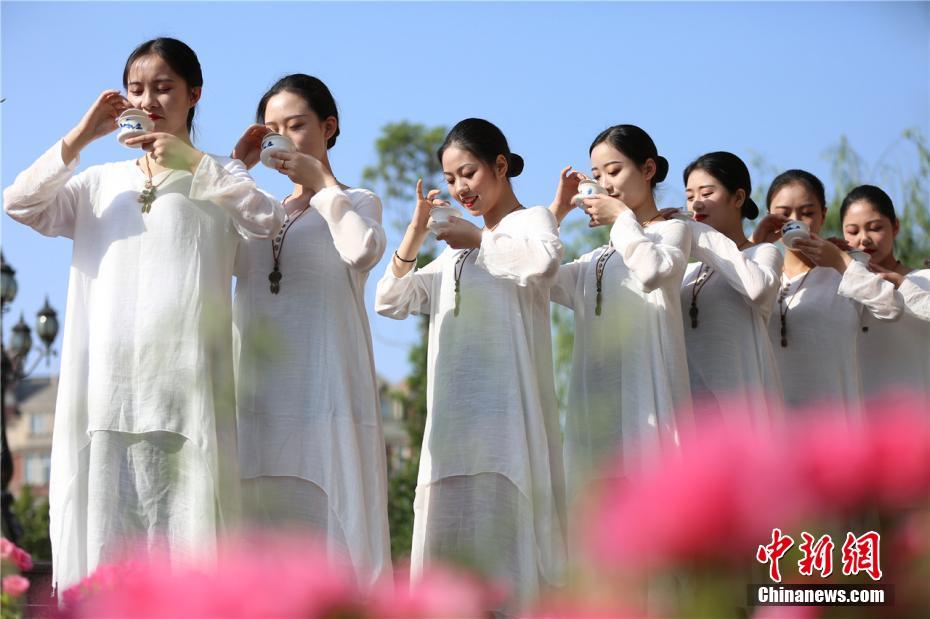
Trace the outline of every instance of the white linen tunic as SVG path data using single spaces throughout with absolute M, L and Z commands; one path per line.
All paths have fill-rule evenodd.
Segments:
M 691 255 L 699 261 L 689 264 L 681 288 L 681 301 L 692 396 L 699 410 L 713 411 L 719 403 L 720 411 L 745 415 L 762 429 L 780 415 L 782 388 L 768 330 L 773 304 L 779 290 L 783 259 L 775 245 L 764 243 L 739 250 L 734 242 L 710 226 L 689 221 L 693 236 Z M 698 311 L 697 326 L 693 328 L 690 313 L 693 298 Z M 695 298 L 695 283 L 701 273 L 705 274 L 704 283 L 699 285 Z
M 239 235 L 270 236 L 282 220 L 278 202 L 258 190 L 240 161 L 205 155 L 194 173 L 168 170 L 155 176 L 157 195 L 149 213 L 142 215 L 138 199 L 147 177 L 132 160 L 94 166 L 72 177 L 79 160 L 64 166 L 59 141 L 4 190 L 4 207 L 11 217 L 47 235 L 74 239 L 53 439 L 49 502 L 54 582 L 64 589 L 91 573 L 99 563 L 120 560 L 122 553 L 167 552 L 173 561 L 213 553 L 218 533 L 236 519 L 238 504 L 230 287 Z
M 930 410 L 930 270 L 924 269 L 908 273 L 897 291 L 904 309 L 901 319 L 894 323 L 882 322 L 867 314 L 862 318 L 864 330 L 859 333 L 860 358 L 863 386 L 866 396 L 877 396 L 886 391 L 904 389 L 912 393 L 923 402 L 925 410 Z
M 602 476 L 597 471 L 607 457 L 620 454 L 625 473 L 633 474 L 658 452 L 677 448 L 680 425 L 689 423 L 691 414 L 687 362 L 678 294 L 691 246 L 691 232 L 686 223 L 678 220 L 661 221 L 643 228 L 630 210 L 618 216 L 610 231 L 611 244 L 617 251 L 603 264 L 601 316 L 596 315 L 596 271 L 598 259 L 609 247 L 602 247 L 560 267 L 558 279 L 551 291 L 552 300 L 574 311 L 575 330 L 572 370 L 565 424 L 565 461 L 569 495 L 573 500 L 587 483 Z
M 326 188 L 314 195 L 307 210 L 297 216 L 286 232 L 280 254 L 280 293 L 271 294 L 268 277 L 274 265 L 270 240 L 251 240 L 240 245 L 233 318 L 238 336 L 237 362 L 239 450 L 246 518 L 260 524 L 306 524 L 323 531 L 334 556 L 348 554 L 361 585 L 367 588 L 381 575 L 390 574 L 390 544 L 387 515 L 387 489 L 385 452 L 369 322 L 364 303 L 365 284 L 370 269 L 381 259 L 385 246 L 380 200 L 369 190 Z
M 861 320 L 864 311 L 881 320 L 896 320 L 902 311 L 893 286 L 858 262 L 852 262 L 843 275 L 831 267 L 813 267 L 802 284 L 803 272 L 790 279 L 782 273 L 782 286 L 789 285 L 784 305 L 786 309 L 787 346 L 781 347 L 781 320 L 779 304 L 775 300 L 769 331 L 783 385 L 785 403 L 788 410 L 818 404 L 839 407 L 851 415 L 857 415 L 861 410 L 862 390 L 859 363 L 858 339 Z
M 541 586 L 560 583 L 565 559 L 563 474 L 558 416 L 553 380 L 548 287 L 556 275 L 562 251 L 554 218 L 547 208 L 536 207 L 508 214 L 493 231 L 483 231 L 480 249 L 472 252 L 461 266 L 459 315 L 454 316 L 456 260 L 464 251 L 448 248 L 426 267 L 395 278 L 390 265 L 377 286 L 376 309 L 380 314 L 400 320 L 412 314 L 429 314 L 427 417 L 416 492 L 412 556 L 412 571 L 417 577 L 433 558 L 452 555 L 469 558 L 509 582 L 516 601 L 533 599 Z

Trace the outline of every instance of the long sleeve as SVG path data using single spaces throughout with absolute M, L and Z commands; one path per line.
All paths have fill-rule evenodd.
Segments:
M 656 225 L 647 233 L 638 222 L 633 212 L 628 210 L 622 213 L 613 224 L 610 233 L 610 239 L 622 256 L 626 264 L 646 292 L 650 292 L 661 286 L 666 279 L 671 278 L 680 280 L 684 272 L 691 249 L 691 234 L 687 224 L 678 220 L 670 220 Z
M 519 225 L 520 235 L 514 235 L 512 226 L 499 226 L 497 231 L 485 230 L 482 234 L 482 238 L 475 264 L 495 277 L 514 281 L 520 286 L 526 286 L 540 280 L 552 280 L 558 272 L 563 249 L 555 219 L 551 212 L 546 207 L 533 207 L 520 214 L 520 218 L 508 223 Z
M 871 272 L 863 265 L 853 260 L 846 268 L 838 288 L 838 294 L 861 304 L 878 320 L 893 321 L 899 318 L 903 310 L 901 297 L 896 292 L 893 284 L 885 280 L 880 276 Z
M 766 243 L 759 246 L 751 258 L 742 252 L 731 239 L 706 224 L 692 221 L 688 224 L 691 228 L 692 236 L 691 255 L 698 260 L 712 267 L 715 271 L 725 278 L 729 285 L 753 303 L 763 307 L 771 306 L 779 288 L 783 259 L 782 255 L 774 245 Z
M 392 265 L 389 263 L 384 274 L 377 284 L 375 296 L 375 311 L 380 315 L 399 320 L 405 319 L 410 314 L 421 315 L 430 314 L 434 279 L 441 276 L 442 264 L 448 252 L 443 252 L 440 256 L 421 269 L 411 271 L 399 278 L 393 274 Z
M 211 202 L 226 210 L 229 214 L 237 231 L 244 237 L 269 238 L 280 228 L 283 220 L 283 210 L 276 199 L 258 188 L 241 161 L 227 158 L 218 158 L 205 154 L 193 175 L 190 193 L 190 199 Z
M 574 310 L 575 293 L 579 278 L 583 276 L 585 263 L 578 260 L 560 266 L 559 271 L 550 289 L 550 300 L 568 308 Z
M 914 271 L 907 275 L 898 289 L 903 304 L 907 313 L 921 320 L 930 321 L 930 270 Z
M 314 195 L 310 202 L 310 206 L 318 211 L 327 223 L 337 250 L 341 258 L 350 268 L 360 271 L 368 271 L 378 263 L 384 254 L 386 243 L 385 233 L 381 224 L 382 218 L 382 204 L 375 194 L 367 193 L 368 198 L 355 209 L 348 195 L 337 187 L 326 188 Z
M 63 162 L 61 151 L 63 144 L 59 141 L 38 158 L 31 166 L 17 176 L 13 184 L 5 189 L 3 194 L 4 208 L 11 218 L 33 228 L 43 235 L 73 238 L 77 210 L 83 201 L 90 201 L 84 174 L 72 176 L 79 162 L 77 156 L 67 167 Z

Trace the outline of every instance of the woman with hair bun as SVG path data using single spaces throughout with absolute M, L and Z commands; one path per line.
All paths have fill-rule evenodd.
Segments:
M 259 100 L 255 124 L 247 130 L 234 151 L 249 166 L 258 161 L 261 138 L 271 130 L 291 139 L 297 151 L 272 153 L 274 167 L 294 183 L 284 202 L 285 220 L 274 239 L 244 242 L 238 255 L 234 319 L 239 338 L 237 404 L 244 514 L 252 524 L 308 528 L 324 536 L 334 561 L 347 556 L 363 590 L 391 571 L 385 451 L 371 337 L 363 292 L 370 272 L 382 257 L 386 244 L 380 199 L 370 191 L 340 184 L 327 157 L 340 132 L 339 113 L 332 93 L 320 79 L 302 73 L 280 78 Z M 256 353 L 254 342 L 264 340 L 267 359 Z M 266 340 L 277 343 L 270 352 Z
M 52 449 L 49 512 L 54 584 L 62 591 L 94 572 L 99 565 L 157 555 L 181 563 L 201 555 L 214 556 L 219 535 L 237 521 L 239 507 L 230 290 L 236 254 L 241 238 L 269 238 L 282 220 L 278 202 L 259 190 L 240 161 L 201 152 L 192 144 L 191 129 L 204 81 L 199 61 L 193 49 L 177 39 L 159 38 L 142 43 L 128 56 L 122 77 L 127 96 L 104 90 L 77 125 L 4 190 L 4 207 L 10 216 L 47 236 L 62 236 L 74 240 Z M 153 129 L 124 140 L 124 145 L 142 148 L 127 160 L 95 165 L 75 174 L 81 152 L 92 142 L 117 130 L 117 116 L 126 108 L 137 108 L 152 121 Z
M 883 321 L 897 320 L 902 312 L 901 302 L 896 298 L 894 286 L 869 270 L 830 240 L 819 237 L 827 211 L 824 186 L 816 176 L 804 170 L 792 169 L 778 175 L 771 183 L 766 198 L 768 215 L 760 221 L 752 237 L 755 242 L 772 242 L 781 237 L 782 226 L 789 221 L 803 222 L 810 231 L 809 238 L 795 239 L 785 254 L 781 284 L 769 325 L 769 331 L 783 386 L 786 409 L 795 410 L 816 404 L 836 406 L 854 416 L 861 412 L 862 390 L 859 365 L 858 336 L 863 316 L 866 312 Z
M 472 118 L 461 121 L 450 131 L 438 153 L 449 192 L 472 216 L 484 219 L 483 229 L 455 216 L 446 223 L 430 222 L 431 207 L 444 205 L 435 189 L 423 195 L 422 180 L 417 183 L 418 200 L 410 224 L 376 291 L 376 311 L 397 320 L 413 314 L 429 314 L 427 416 L 414 509 L 412 566 L 415 577 L 436 558 L 457 558 L 488 569 L 491 575 L 508 584 L 512 596 L 506 609 L 522 606 L 546 587 L 561 583 L 564 560 L 565 514 L 561 444 L 552 368 L 549 304 L 549 288 L 558 271 L 562 250 L 554 217 L 545 207 L 523 208 L 509 181 L 523 170 L 523 159 L 511 152 L 502 131 L 486 120 Z M 430 227 L 449 246 L 432 262 L 414 271 L 417 254 Z
M 679 291 L 691 246 L 691 231 L 684 221 L 664 219 L 655 202 L 654 189 L 667 175 L 668 162 L 658 154 L 651 136 L 635 125 L 616 125 L 599 134 L 589 149 L 593 177 L 605 192 L 585 198 L 581 204 L 592 226 L 610 226 L 610 242 L 561 267 L 557 282 L 552 289 L 552 300 L 574 311 L 575 332 L 572 371 L 565 425 L 565 461 L 570 500 L 575 498 L 585 486 L 600 475 L 596 472 L 605 458 L 616 453 L 621 457 L 625 475 L 635 474 L 658 450 L 677 449 L 680 425 L 691 419 L 690 392 L 679 296 Z M 550 207 L 559 222 L 570 212 L 583 174 L 563 169 L 555 200 Z
M 878 321 L 870 314 L 863 316 L 862 328 L 859 334 L 859 356 L 863 387 L 866 396 L 875 396 L 892 389 L 904 389 L 919 397 L 930 410 L 930 269 L 913 270 L 899 261 L 895 256 L 894 245 L 900 226 L 891 198 L 880 187 L 863 185 L 853 189 L 842 202 L 840 214 L 845 240 L 849 247 L 865 252 L 870 258 L 869 267 L 895 286 L 904 309 L 900 322 L 892 323 Z
M 743 231 L 743 219 L 756 219 L 760 211 L 752 199 L 750 174 L 744 162 L 731 152 L 718 151 L 702 155 L 688 165 L 683 172 L 687 205 L 693 219 L 690 225 L 692 234 L 691 256 L 698 261 L 689 264 L 680 290 L 692 396 L 702 411 L 713 411 L 717 403 L 726 403 L 725 410 L 748 416 L 752 422 L 765 426 L 780 411 L 782 389 L 768 331 L 768 323 L 780 283 L 783 256 L 772 243 L 753 244 Z

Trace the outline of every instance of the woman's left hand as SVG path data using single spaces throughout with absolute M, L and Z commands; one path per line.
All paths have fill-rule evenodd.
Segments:
M 794 249 L 801 252 L 817 266 L 835 268 L 839 273 L 844 273 L 848 264 L 852 262 L 852 258 L 834 243 L 827 239 L 823 239 L 817 235 L 812 233 L 810 239 L 797 239 L 794 244 Z
M 278 152 L 270 155 L 276 164 L 276 169 L 294 182 L 301 185 L 315 193 L 326 187 L 339 185 L 336 179 L 330 174 L 321 161 L 309 155 L 298 152 Z
M 448 222 L 435 224 L 436 239 L 444 241 L 453 249 L 477 248 L 481 245 L 482 230 L 471 223 L 461 218 L 455 217 L 451 217 Z
M 205 154 L 171 133 L 151 132 L 136 137 L 130 138 L 125 141 L 126 146 L 140 146 L 144 150 L 151 153 L 152 160 L 163 167 L 178 170 L 186 170 L 193 174 Z
M 605 194 L 596 194 L 586 198 L 582 201 L 582 208 L 590 217 L 589 227 L 595 227 L 603 225 L 612 225 L 622 212 L 629 210 L 628 206 L 620 200 Z

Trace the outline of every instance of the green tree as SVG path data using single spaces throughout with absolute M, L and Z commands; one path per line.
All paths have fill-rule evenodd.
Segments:
M 26 485 L 22 487 L 12 506 L 12 510 L 23 528 L 23 534 L 17 544 L 30 554 L 34 560 L 51 560 L 51 544 L 49 534 L 49 504 L 47 498 L 38 497 L 34 495 L 31 486 Z
M 395 230 L 403 231 L 408 224 L 415 200 L 416 179 L 423 178 L 426 188 L 439 187 L 441 169 L 436 154 L 447 132 L 444 126 L 428 127 L 424 125 L 402 121 L 385 125 L 376 141 L 377 163 L 363 169 L 363 180 L 381 194 Z M 401 403 L 412 452 L 411 458 L 393 474 L 389 482 L 388 516 L 391 533 L 392 554 L 395 560 L 409 555 L 412 537 L 413 509 L 420 453 L 426 418 L 427 359 L 428 316 L 420 317 L 418 325 L 419 338 L 408 354 L 411 370 L 405 381 L 405 388 L 392 393 L 392 397 Z M 419 253 L 417 264 L 418 269 L 432 261 L 437 253 L 435 244 L 429 239 Z

